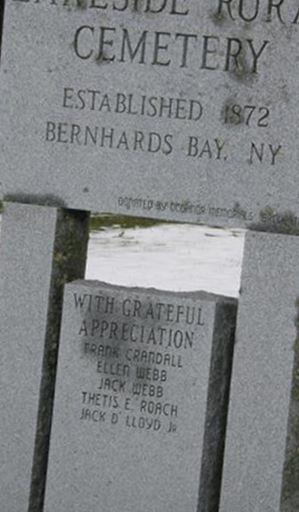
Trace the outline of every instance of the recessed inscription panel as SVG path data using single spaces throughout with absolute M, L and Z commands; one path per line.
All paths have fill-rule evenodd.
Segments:
M 229 382 L 229 363 L 223 376 L 219 370 L 231 351 L 230 335 L 233 328 L 233 312 L 227 312 L 225 327 L 216 320 L 216 302 L 225 303 L 228 299 L 199 293 L 180 294 L 122 288 L 101 283 L 78 282 L 67 286 L 59 359 L 46 495 L 45 510 L 58 512 L 75 509 L 106 512 L 127 511 L 177 511 L 196 512 L 198 499 L 202 505 L 216 493 L 221 482 L 214 478 L 222 458 L 221 444 L 223 409 L 219 397 Z M 204 441 L 208 392 L 210 405 L 213 410 L 213 422 L 208 426 L 214 434 Z M 214 395 L 211 390 L 210 368 L 218 350 L 221 363 L 216 366 Z M 209 477 L 208 484 L 200 489 L 204 474 Z M 203 466 L 209 450 L 211 467 Z M 216 333 L 221 330 L 222 342 Z
M 297 72 L 299 8 L 296 0 L 277 2 L 205 0 L 79 0 L 7 0 L 2 57 L 1 94 L 1 186 L 3 195 L 30 194 L 72 207 L 224 225 L 245 225 L 280 221 L 288 211 L 296 224 L 299 214 L 297 160 L 298 76 Z

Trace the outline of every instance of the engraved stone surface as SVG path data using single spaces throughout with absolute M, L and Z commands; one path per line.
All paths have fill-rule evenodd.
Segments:
M 286 0 L 281 2 L 249 0 L 52 0 L 6 0 L 2 56 L 0 94 L 1 101 L 0 172 L 2 195 L 16 197 L 20 194 L 51 195 L 55 204 L 82 209 L 122 213 L 177 220 L 239 226 L 278 223 L 288 216 L 298 228 L 299 207 L 298 146 L 298 39 L 299 9 L 297 0 Z
M 155 290 L 118 287 L 98 282 L 78 281 L 66 286 L 58 366 L 45 503 L 45 512 L 64 512 L 70 510 L 143 512 L 179 512 L 214 511 L 218 504 L 232 352 L 236 302 L 231 299 L 202 292 L 190 293 L 159 292 Z
M 84 275 L 85 260 L 84 255 L 87 245 L 85 212 L 67 212 L 61 209 L 28 205 L 6 204 L 4 208 L 1 231 L 0 260 L 0 450 L 0 480 L 1 512 L 40 512 L 42 508 L 46 468 L 58 339 L 60 323 L 59 307 L 61 309 L 63 284 L 68 279 Z M 80 239 L 81 247 L 73 251 Z
M 298 390 L 299 382 L 298 331 L 298 307 L 299 283 L 299 237 L 252 232 L 246 234 L 245 249 L 237 323 L 236 342 L 231 388 L 220 512 L 294 512 L 299 510 L 299 394 Z

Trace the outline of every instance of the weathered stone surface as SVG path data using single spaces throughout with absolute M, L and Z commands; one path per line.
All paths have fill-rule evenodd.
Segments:
M 52 195 L 56 205 L 169 219 L 211 223 L 215 225 L 274 225 L 290 218 L 298 232 L 299 203 L 298 152 L 297 135 L 299 70 L 297 64 L 299 12 L 297 0 L 278 2 L 203 0 L 114 0 L 72 0 L 40 1 L 8 0 L 6 5 L 0 93 L 1 102 L 0 175 L 3 196 L 17 197 L 21 194 Z
M 45 504 L 45 512 L 75 510 L 110 512 L 166 511 L 209 512 L 215 511 L 218 503 L 232 353 L 236 302 L 230 299 L 203 293 L 176 293 L 113 286 L 98 282 L 78 281 L 66 286 L 56 387 Z
M 87 245 L 87 216 L 85 212 L 73 212 L 54 208 L 28 205 L 6 204 L 3 213 L 1 235 L 0 268 L 1 272 L 0 293 L 0 408 L 1 412 L 0 429 L 0 482 L 1 512 L 40 512 L 42 508 L 44 489 L 56 365 L 57 348 L 60 326 L 63 284 L 76 276 L 84 275 L 86 249 Z
M 0 7 L 0 51 L 1 49 L 2 33 L 3 18 L 4 12 L 4 2 L 1 2 Z
M 299 449 L 298 338 L 298 316 L 299 272 L 299 237 L 252 232 L 246 234 L 245 249 L 237 323 L 236 342 L 232 379 L 220 512 L 294 512 L 299 509 Z

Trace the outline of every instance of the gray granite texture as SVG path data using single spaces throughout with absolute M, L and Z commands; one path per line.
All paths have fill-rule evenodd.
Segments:
M 299 17 L 297 0 L 278 2 L 203 0 L 64 0 L 6 0 L 1 70 L 0 97 L 0 179 L 2 196 L 15 198 L 21 195 L 53 195 L 57 204 L 73 208 L 221 225 L 244 226 L 279 223 L 289 217 L 297 230 L 299 222 L 298 178 L 298 73 L 297 58 Z
M 229 383 L 231 368 L 236 302 L 228 298 L 200 293 L 176 293 L 145 289 L 119 287 L 91 281 L 77 281 L 66 286 L 59 355 L 44 512 L 64 512 L 68 510 L 82 510 L 108 512 L 153 512 L 213 512 L 218 506 Z
M 61 313 L 63 284 L 76 276 L 84 275 L 88 220 L 85 212 L 74 212 L 48 207 L 14 204 L 6 204 L 3 211 L 0 252 L 0 327 L 0 408 L 1 412 L 0 427 L 0 480 L 1 512 L 40 512 L 42 508 L 47 460 L 57 354 Z
M 299 238 L 283 235 L 250 232 L 246 234 L 245 248 L 237 322 L 236 341 L 231 388 L 220 512 L 295 512 L 299 510 L 299 411 L 298 374 L 299 370 L 298 347 L 299 246 Z

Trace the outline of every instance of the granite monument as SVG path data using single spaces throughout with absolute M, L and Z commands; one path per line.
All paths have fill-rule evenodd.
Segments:
M 3 196 L 21 201 L 24 195 L 52 195 L 56 205 L 79 209 L 144 216 L 181 221 L 205 222 L 215 225 L 250 226 L 257 223 L 262 224 L 291 212 L 297 220 L 299 215 L 297 122 L 298 116 L 298 51 L 299 9 L 297 0 L 268 1 L 248 0 L 6 0 L 0 91 L 1 132 L 0 137 L 0 178 Z
M 109 285 L 99 282 L 77 281 L 66 286 L 57 376 L 45 504 L 45 512 L 75 510 L 111 512 L 166 511 L 211 512 L 217 509 L 219 496 L 228 394 L 234 338 L 235 300 L 204 293 L 169 293 L 148 289 L 133 289 Z

